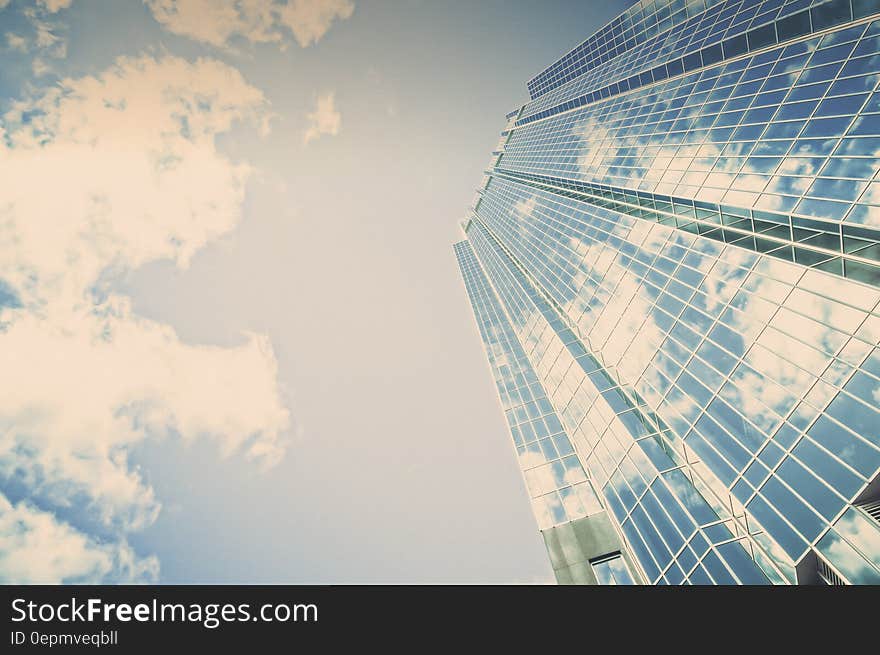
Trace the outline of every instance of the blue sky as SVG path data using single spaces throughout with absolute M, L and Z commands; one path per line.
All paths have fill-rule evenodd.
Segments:
M 8 182 L 0 193 L 0 357 L 14 374 L 0 386 L 0 581 L 322 582 L 543 582 L 553 578 L 530 511 L 451 248 L 507 113 L 526 100 L 525 81 L 622 10 L 627 3 L 302 0 L 288 3 L 252 0 L 237 14 L 229 3 L 188 1 L 0 0 L 0 172 Z

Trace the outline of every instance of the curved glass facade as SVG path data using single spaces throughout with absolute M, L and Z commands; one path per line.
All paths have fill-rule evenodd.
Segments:
M 641 2 L 628 13 L 680 16 L 644 39 L 631 38 L 576 67 L 512 115 L 465 225 L 466 239 L 455 248 L 538 520 L 560 581 L 629 580 L 656 584 L 880 583 L 880 522 L 869 510 L 880 497 L 880 99 L 880 3 L 866 0 L 693 2 Z M 580 558 L 554 558 L 547 531 L 579 523 Z M 656 73 L 622 88 L 617 72 L 647 47 Z M 591 546 L 584 527 L 593 515 L 610 524 L 614 538 Z M 583 560 L 582 580 L 569 580 L 570 562 Z M 609 576 L 609 560 L 627 572 Z M 540 117 L 550 95 L 554 111 Z M 602 32 L 614 34 L 618 19 Z M 746 47 L 733 48 L 741 34 Z

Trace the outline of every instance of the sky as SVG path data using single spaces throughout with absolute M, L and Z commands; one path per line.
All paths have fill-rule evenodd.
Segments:
M 0 0 L 0 366 L 0 582 L 322 583 L 545 583 L 554 579 L 533 517 L 451 247 L 509 112 L 527 100 L 526 81 L 626 8 L 627 2 L 495 0 L 243 0 Z

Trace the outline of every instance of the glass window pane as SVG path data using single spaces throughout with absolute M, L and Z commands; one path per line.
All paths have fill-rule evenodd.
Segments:
M 593 570 L 600 585 L 634 585 L 635 583 L 620 553 L 615 554 L 590 562 Z

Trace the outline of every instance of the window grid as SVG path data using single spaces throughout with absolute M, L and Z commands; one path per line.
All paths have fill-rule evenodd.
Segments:
M 630 58 L 630 63 L 616 69 L 630 77 L 622 77 L 604 70 L 559 89 L 554 93 L 526 105 L 522 117 L 516 123 L 520 126 L 575 108 L 590 104 L 692 71 L 736 58 L 747 52 L 759 51 L 773 45 L 786 43 L 833 27 L 853 15 L 859 19 L 880 12 L 880 3 L 875 2 L 869 7 L 861 0 L 854 0 L 854 9 L 850 7 L 850 0 L 823 0 L 826 4 L 792 14 L 780 14 L 779 20 L 766 23 L 742 34 L 733 27 L 725 34 L 728 38 L 722 43 L 710 36 L 698 44 L 691 43 L 686 50 L 690 55 L 679 57 L 685 50 L 684 46 L 675 51 L 673 58 L 667 59 L 668 52 L 654 52 L 645 57 Z M 597 86 L 608 80 L 614 80 L 609 85 Z M 710 44 L 699 50 L 695 49 L 705 44 Z
M 875 180 L 880 164 L 880 95 L 875 93 L 880 67 L 865 75 L 857 70 L 863 60 L 873 62 L 880 52 L 880 24 L 858 27 L 866 33 L 853 46 L 854 54 L 866 54 L 846 63 L 811 65 L 817 55 L 841 45 L 839 32 L 821 37 L 832 45 L 810 52 L 820 44 L 803 42 L 737 63 L 735 71 L 704 71 L 686 82 L 682 80 L 638 94 L 560 116 L 513 132 L 499 165 L 505 172 L 546 176 L 572 185 L 591 184 L 644 192 L 771 214 L 757 231 L 774 236 L 773 214 L 798 217 L 795 236 L 816 244 L 827 241 L 822 233 L 834 231 L 839 235 L 830 248 L 876 262 L 876 244 L 870 230 L 880 228 L 880 181 Z M 832 121 L 848 121 L 848 127 L 835 124 L 841 133 L 831 142 L 820 133 Z M 767 75 L 781 65 L 779 75 Z M 810 72 L 821 69 L 817 79 Z
M 558 258 L 558 251 L 555 253 L 542 252 L 542 248 L 545 252 L 548 244 L 548 235 L 553 235 L 553 230 L 548 228 L 546 224 L 542 225 L 536 230 L 541 236 L 538 240 L 540 245 L 532 243 L 527 247 L 518 248 L 517 243 L 522 240 L 522 235 L 527 233 L 526 225 L 519 224 L 514 228 L 504 228 L 503 222 L 512 223 L 515 217 L 524 215 L 511 210 L 510 206 L 520 202 L 521 207 L 528 200 L 535 197 L 531 189 L 516 189 L 515 185 L 509 182 L 498 180 L 494 180 L 489 188 L 495 192 L 491 196 L 486 198 L 481 208 L 481 213 L 487 216 L 491 216 L 493 223 L 496 221 L 501 225 L 498 228 L 502 237 L 513 247 L 518 256 L 522 254 L 524 262 L 531 263 L 536 265 L 540 262 L 552 261 Z M 824 355 L 822 370 L 814 373 L 814 377 L 807 383 L 810 387 L 815 383 L 828 368 L 827 363 L 838 354 L 843 345 Z M 749 361 L 747 352 L 744 348 L 745 353 L 741 353 L 744 358 L 737 360 L 739 364 L 736 363 L 727 370 L 721 370 L 718 375 L 722 382 L 719 387 L 730 381 L 729 375 L 733 369 L 737 366 Z M 507 206 L 494 209 L 492 204 L 497 204 L 497 198 L 501 197 L 503 192 L 502 187 L 506 189 L 511 196 L 508 202 Z M 717 439 L 709 439 L 703 438 L 702 441 L 705 445 L 700 453 L 704 458 L 709 453 L 704 448 L 709 447 L 712 451 L 716 451 Z M 742 447 L 734 436 L 726 429 L 716 424 L 716 430 L 732 443 L 737 443 L 740 448 Z M 531 205 L 529 215 L 533 216 L 542 215 L 542 206 L 536 202 Z M 844 501 L 842 496 L 836 493 L 824 483 L 819 484 L 828 491 L 829 495 L 836 497 L 839 503 L 843 504 Z M 753 449 L 747 461 L 753 461 L 765 446 L 763 445 Z M 712 320 L 709 326 L 705 330 L 706 334 L 710 333 L 716 324 L 723 322 L 720 320 Z M 781 412 L 782 415 L 778 417 L 780 423 L 793 410 L 791 406 L 785 411 Z M 676 381 L 679 379 L 679 374 L 686 369 L 687 363 L 683 368 L 672 375 L 671 380 Z M 824 406 L 820 405 L 819 407 L 811 407 L 812 415 L 818 415 Z M 700 412 L 693 420 L 694 425 L 707 409 L 705 408 L 700 408 Z M 560 297 L 556 299 L 561 305 L 565 305 L 566 297 Z M 539 272 L 534 272 L 536 278 L 542 277 L 546 280 L 547 276 Z M 785 303 L 793 287 L 789 287 L 789 291 L 785 297 L 779 301 Z M 558 205 L 563 204 L 563 199 L 555 197 L 554 202 Z M 558 293 L 558 287 L 549 283 L 546 288 L 550 290 L 557 289 Z M 680 264 L 672 270 L 682 270 L 685 268 L 684 264 Z M 839 388 L 830 386 L 832 381 L 824 381 L 831 388 L 835 388 L 839 393 Z M 741 276 L 744 281 L 749 279 L 747 272 Z M 600 485 L 605 476 L 597 477 L 597 481 Z M 712 339 L 704 337 L 703 342 L 712 343 Z M 797 398 L 792 398 L 791 405 L 797 405 Z M 725 346 L 715 344 L 715 348 L 723 350 Z M 857 435 L 853 434 L 850 437 L 855 440 L 861 440 Z M 573 277 L 571 270 L 570 266 L 567 274 L 569 278 Z M 804 407 L 809 406 L 809 403 L 803 402 L 799 406 Z M 700 379 L 700 373 L 696 371 L 695 379 Z M 709 401 L 715 400 L 718 396 L 713 394 Z M 796 367 L 792 362 L 789 370 L 794 370 Z M 712 386 L 712 381 L 705 381 L 708 387 Z M 836 360 L 842 365 L 849 365 L 841 360 Z M 728 468 L 735 471 L 735 467 L 727 464 Z M 792 547 L 792 550 L 800 548 L 801 544 Z M 730 294 L 729 301 L 734 298 L 736 294 Z M 692 355 L 692 360 L 700 359 L 696 355 Z M 826 456 L 832 459 L 834 458 L 830 453 L 826 453 Z M 796 339 L 798 335 L 791 335 L 789 338 Z M 748 424 L 749 422 L 747 417 L 741 417 Z M 854 325 L 850 329 L 855 331 L 858 327 Z M 757 333 L 755 337 L 756 341 L 761 333 Z M 716 456 L 716 461 L 719 457 L 722 461 L 724 457 Z M 691 295 L 696 291 L 692 287 Z M 557 276 L 562 272 L 557 269 Z M 730 271 L 722 271 L 727 275 Z M 798 461 L 793 457 L 789 457 L 794 461 Z M 728 482 L 732 482 L 737 478 L 733 478 Z M 876 379 L 872 376 L 869 378 L 876 381 Z M 690 295 L 684 300 L 690 300 Z M 733 359 L 733 354 L 727 355 Z M 670 383 L 669 388 L 675 388 Z M 723 312 L 719 312 L 719 316 L 723 315 Z M 570 204 L 575 207 L 575 202 Z M 576 321 L 576 316 L 571 318 Z M 584 203 L 576 203 L 582 206 Z M 583 234 L 579 237 L 583 240 Z M 870 411 L 866 407 L 864 411 Z M 752 429 L 756 430 L 753 424 Z M 548 193 L 546 197 L 551 197 Z M 729 307 L 725 303 L 724 307 Z M 728 406 L 728 410 L 733 409 Z M 784 379 L 779 382 L 785 382 Z M 664 336 L 664 339 L 669 338 Z
M 543 326 L 527 318 L 526 310 L 528 306 L 524 299 L 527 296 L 519 296 L 518 302 L 512 294 L 505 299 L 505 292 L 522 287 L 511 276 L 511 272 L 504 265 L 491 242 L 478 221 L 472 221 L 468 231 L 469 239 L 474 246 L 477 254 L 488 274 L 495 282 L 504 304 L 509 308 L 516 305 L 519 309 L 508 309 L 515 326 L 522 324 L 533 326 L 531 330 L 540 329 L 543 333 Z M 662 536 L 655 524 L 658 519 L 657 515 L 649 516 L 641 512 L 638 516 L 632 515 L 621 521 L 621 528 L 626 541 L 633 544 L 634 549 L 641 553 L 640 561 L 645 567 L 649 578 L 653 580 L 658 578 L 661 567 L 652 554 L 652 550 L 644 545 L 646 539 L 655 547 L 661 547 L 665 550 L 667 557 L 671 557 L 673 549 L 666 545 L 666 537 Z M 564 337 L 566 329 L 553 315 L 551 310 L 544 308 L 550 316 L 549 320 L 557 323 L 553 332 L 571 347 L 577 340 Z M 601 485 L 600 479 L 594 476 L 601 475 L 602 479 L 610 477 L 607 471 L 602 471 L 593 461 L 591 476 Z M 707 506 L 703 506 L 702 513 L 711 517 L 710 523 L 718 523 L 718 516 Z M 705 555 L 710 543 L 702 537 L 695 536 L 699 543 L 706 542 L 706 548 L 698 548 L 700 557 Z M 613 499 L 617 491 L 612 491 L 606 483 L 603 493 L 607 499 Z M 529 343 L 531 336 L 518 331 L 518 335 L 523 343 Z M 663 527 L 667 535 L 676 533 L 668 522 Z M 660 483 L 671 497 L 675 492 L 663 482 Z M 730 539 L 730 533 L 722 535 L 716 535 L 715 539 Z M 763 576 L 754 572 L 754 563 L 752 563 L 753 570 L 749 575 L 756 579 Z M 563 406 L 562 402 L 554 395 L 554 405 Z M 542 378 L 547 379 L 539 366 L 538 373 Z M 603 395 L 599 394 L 594 396 L 594 400 L 598 400 Z M 530 315 L 535 316 L 534 304 Z M 585 351 L 581 351 L 583 358 L 587 356 Z M 577 429 L 583 432 L 583 424 Z M 624 459 L 623 465 L 630 464 Z M 653 475 L 649 474 L 649 479 L 653 480 Z M 534 299 L 540 301 L 536 294 Z M 678 485 L 684 484 L 680 479 Z M 678 542 L 682 538 L 679 533 Z M 612 393 L 617 391 L 611 388 Z M 569 424 L 569 430 L 573 427 Z M 643 478 L 642 484 L 646 484 Z M 741 566 L 747 566 L 744 562 Z
M 660 584 L 795 583 L 797 565 L 813 550 L 844 583 L 880 581 L 877 523 L 853 505 L 880 476 L 880 164 L 880 20 L 869 20 L 880 8 L 875 0 L 741 0 L 716 2 L 642 2 L 638 29 L 617 20 L 531 82 L 532 102 L 507 115 L 507 125 L 464 225 L 467 241 L 455 246 L 529 493 L 542 528 L 581 514 L 567 514 L 566 498 L 578 484 L 593 490 L 597 510 L 604 508 L 627 552 L 648 582 Z M 661 81 L 652 74 L 617 96 L 603 90 L 647 66 L 673 68 L 679 60 L 681 72 Z M 598 90 L 593 103 L 527 123 L 528 116 Z M 628 29 L 645 34 L 638 43 Z

